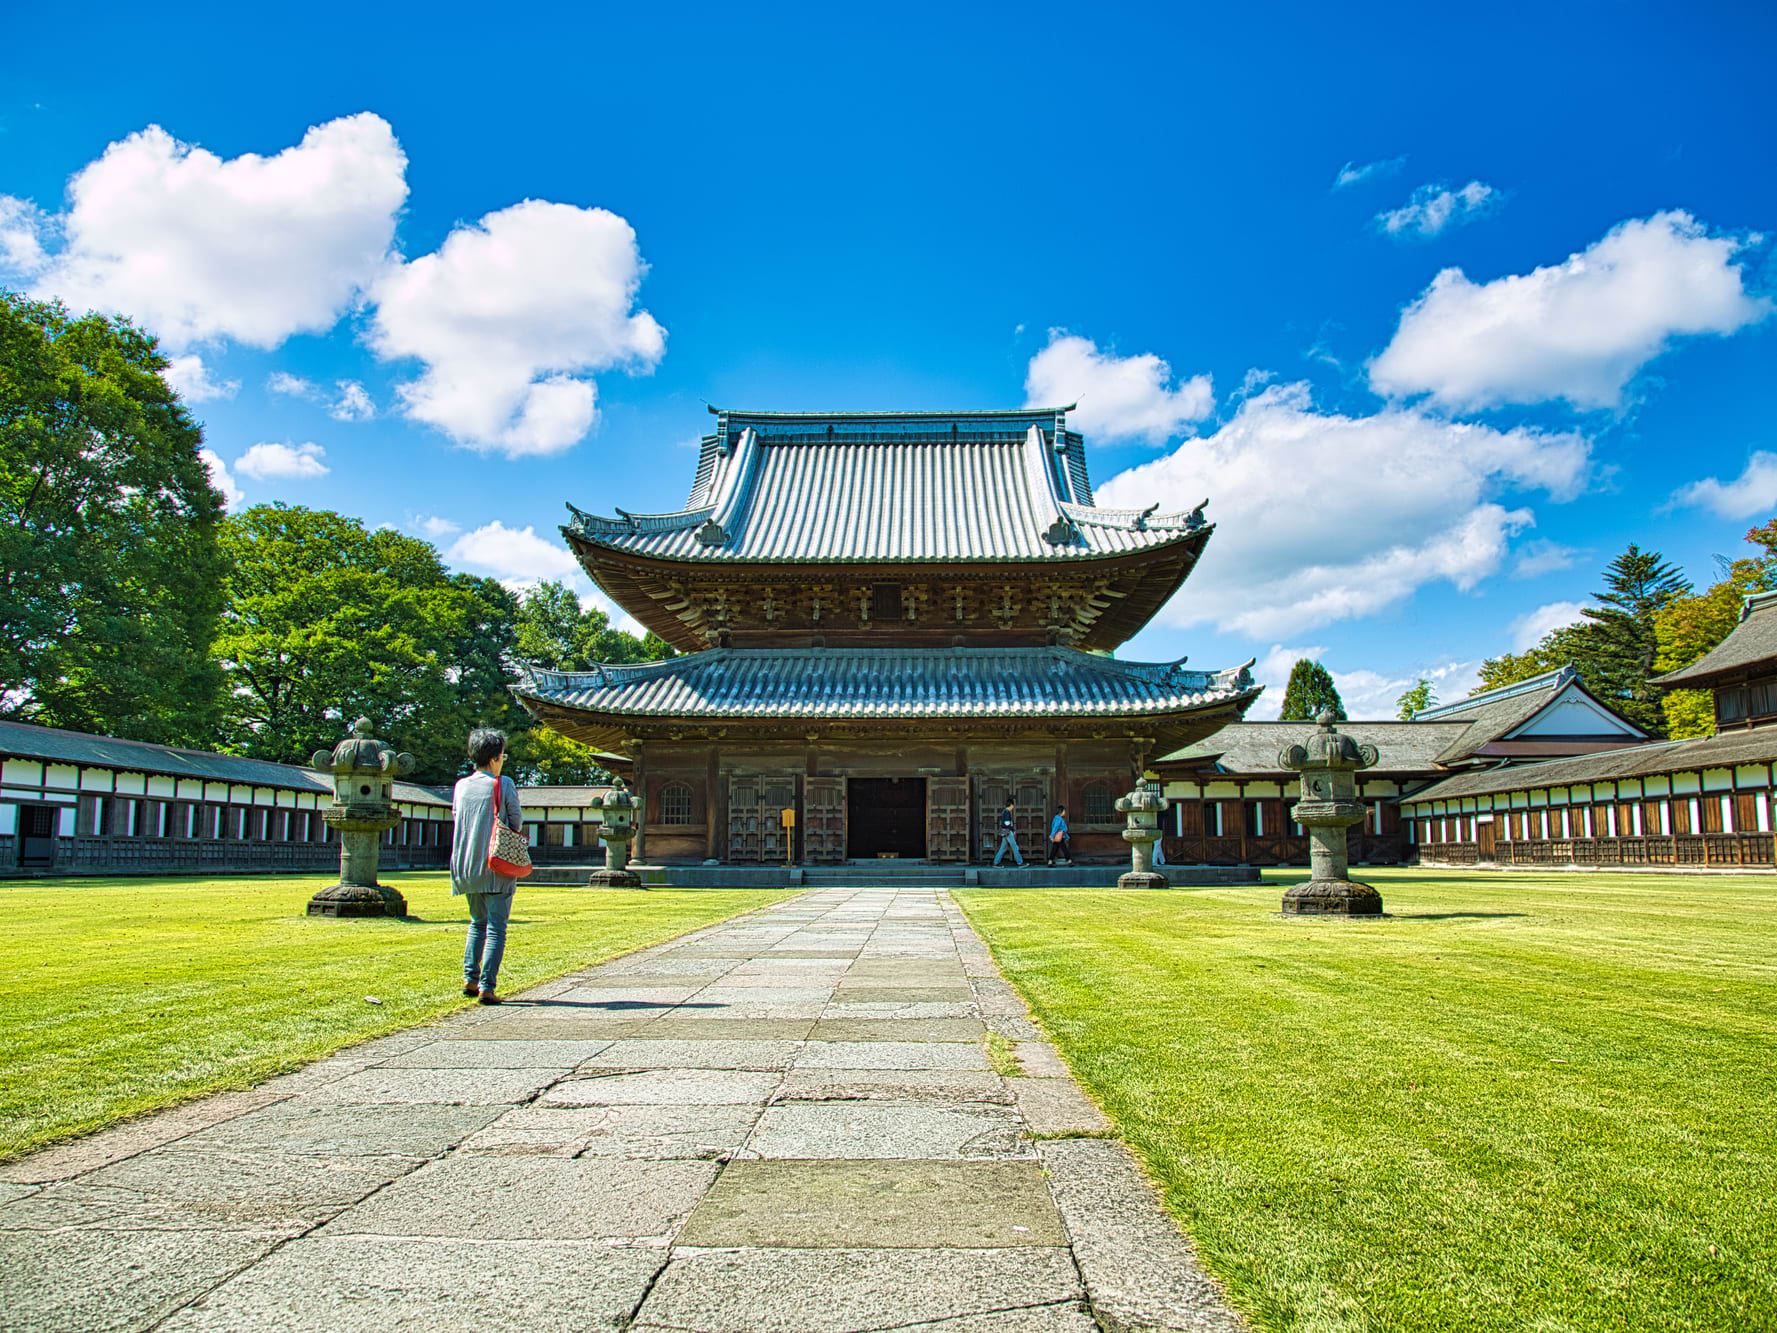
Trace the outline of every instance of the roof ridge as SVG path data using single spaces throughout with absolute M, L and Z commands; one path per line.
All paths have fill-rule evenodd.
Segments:
M 1562 684 L 1578 679 L 1578 672 L 1570 665 L 1564 665 L 1523 680 L 1420 711 L 1416 714 L 1415 721 L 1432 721 L 1473 711 L 1482 707 L 1526 694 L 1553 684 Z

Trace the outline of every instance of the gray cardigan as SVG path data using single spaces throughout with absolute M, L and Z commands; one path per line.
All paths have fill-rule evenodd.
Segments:
M 494 781 L 490 774 L 478 771 L 459 780 L 455 785 L 453 796 L 454 833 L 451 860 L 452 895 L 471 893 L 488 894 L 511 894 L 517 882 L 515 878 L 494 874 L 489 866 L 488 851 L 493 831 L 494 811 Z M 501 777 L 500 819 L 512 829 L 522 828 L 523 813 L 515 785 L 510 777 Z

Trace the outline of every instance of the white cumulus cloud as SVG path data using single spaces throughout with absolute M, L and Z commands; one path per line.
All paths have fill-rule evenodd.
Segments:
M 1676 491 L 1665 507 L 1705 507 L 1724 519 L 1741 519 L 1768 511 L 1777 505 L 1777 454 L 1761 450 L 1753 452 L 1739 477 L 1725 483 L 1713 475 L 1691 483 Z
M 589 375 L 619 366 L 638 372 L 651 369 L 664 353 L 664 331 L 649 313 L 632 308 L 645 270 L 631 225 L 606 210 L 527 200 L 454 230 L 437 252 L 392 268 L 376 286 L 371 345 L 384 359 L 417 359 L 425 367 L 418 379 L 399 387 L 403 412 L 466 445 L 519 456 L 556 453 L 580 440 L 596 421 L 596 387 Z
M 1580 435 L 1452 422 L 1397 407 L 1363 418 L 1317 412 L 1306 384 L 1273 386 L 1244 401 L 1234 418 L 1210 436 L 1185 441 L 1170 454 L 1119 474 L 1097 490 L 1100 504 L 1141 509 L 1158 501 L 1164 511 L 1190 508 L 1207 494 L 1218 529 L 1197 569 L 1160 618 L 1179 627 L 1207 623 L 1255 638 L 1278 637 L 1386 609 L 1429 583 L 1444 581 L 1464 590 L 1500 569 L 1512 537 L 1535 522 L 1530 509 L 1505 507 L 1496 496 L 1507 489 L 1538 490 L 1559 501 L 1577 496 L 1591 474 L 1590 442 Z
M 1051 329 L 1048 344 L 1029 361 L 1025 386 L 1027 406 L 1060 406 L 1076 401 L 1078 410 L 1070 414 L 1070 425 L 1098 440 L 1140 438 L 1159 445 L 1210 415 L 1215 405 L 1210 376 L 1201 374 L 1174 385 L 1171 366 L 1153 353 L 1122 357 L 1100 350 L 1093 341 L 1060 329 Z
M 460 525 L 440 516 L 410 516 L 409 525 L 418 529 L 435 541 L 462 531 Z
M 341 380 L 336 382 L 337 395 L 327 408 L 329 417 L 342 421 L 357 421 L 368 420 L 375 416 L 375 406 L 366 389 L 361 383 L 351 380 Z
M 1745 238 L 1712 236 L 1686 212 L 1672 211 L 1620 224 L 1596 243 L 1560 264 L 1476 284 L 1457 268 L 1445 269 L 1404 312 L 1392 341 L 1370 364 L 1370 384 L 1378 393 L 1399 398 L 1425 394 L 1440 405 L 1460 410 L 1562 399 L 1581 409 L 1616 408 L 1634 374 L 1680 336 L 1732 333 L 1768 315 L 1770 299 L 1748 295 L 1736 256 L 1748 243 Z
M 238 507 L 244 499 L 244 495 L 230 473 L 226 463 L 217 452 L 209 448 L 201 448 L 199 454 L 209 472 L 212 485 L 223 495 L 226 506 L 231 509 Z
M 1583 604 L 1570 601 L 1559 601 L 1540 606 L 1514 619 L 1508 626 L 1513 652 L 1521 653 L 1536 645 L 1553 630 L 1577 623 L 1582 619 Z
M 169 365 L 164 374 L 165 380 L 187 404 L 233 397 L 240 387 L 240 381 L 213 379 L 209 368 L 198 354 L 188 353 L 169 358 Z
M 33 276 L 49 263 L 42 240 L 52 229 L 51 220 L 29 201 L 0 194 L 0 273 L 22 277 Z
M 239 474 L 256 480 L 291 479 L 314 479 L 328 474 L 330 470 L 322 461 L 326 450 L 313 442 L 297 445 L 275 442 L 260 442 L 250 447 L 235 463 L 235 469 Z
M 286 372 L 278 371 L 267 377 L 266 386 L 267 392 L 313 401 L 320 395 L 319 387 L 307 380 Z
M 1247 715 L 1253 721 L 1278 719 L 1290 672 L 1298 659 L 1320 661 L 1330 671 L 1349 718 L 1364 720 L 1396 720 L 1399 697 L 1423 676 L 1431 682 L 1436 699 L 1445 703 L 1468 695 L 1478 683 L 1478 662 L 1447 659 L 1429 666 L 1417 666 L 1403 671 L 1379 671 L 1367 668 L 1342 670 L 1324 660 L 1324 645 L 1290 646 L 1275 644 L 1257 659 L 1253 671 L 1255 679 L 1267 689 Z
M 267 157 L 249 153 L 230 159 L 179 141 L 154 124 L 114 144 L 70 180 L 67 210 L 56 219 L 65 243 L 48 258 L 32 287 L 37 294 L 58 296 L 76 309 L 96 308 L 128 315 L 176 350 L 223 337 L 269 349 L 298 332 L 321 332 L 331 327 L 385 265 L 406 190 L 405 157 L 387 122 L 366 112 L 311 128 L 299 144 Z
M 526 584 L 549 580 L 565 580 L 581 572 L 577 561 L 565 547 L 539 536 L 532 525 L 514 529 L 496 520 L 462 535 L 449 549 L 448 558 L 454 563 L 466 565 L 500 578 Z
M 1422 185 L 1414 191 L 1405 205 L 1378 214 L 1375 220 L 1379 229 L 1389 236 L 1428 239 L 1437 235 L 1450 226 L 1473 222 L 1494 211 L 1503 200 L 1498 190 L 1477 180 L 1455 189 L 1434 185 Z

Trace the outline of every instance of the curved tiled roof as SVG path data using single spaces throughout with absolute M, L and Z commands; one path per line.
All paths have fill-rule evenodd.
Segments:
M 643 557 L 692 562 L 871 563 L 1062 561 L 1118 556 L 1206 537 L 1212 529 L 1199 510 L 1184 514 L 1098 509 L 1092 502 L 1080 436 L 1065 429 L 1061 410 L 1036 409 L 1001 413 L 913 414 L 722 414 L 720 431 L 705 442 L 689 507 L 671 514 L 598 516 L 575 510 L 563 531 L 571 540 Z
M 1693 663 L 1652 679 L 1654 683 L 1672 687 L 1707 686 L 1718 676 L 1731 675 L 1777 664 L 1777 592 L 1750 595 L 1743 605 L 1739 622 L 1721 643 Z
M 875 649 L 718 649 L 653 663 L 599 667 L 587 672 L 566 673 L 527 668 L 514 691 L 523 697 L 588 712 L 695 719 L 738 718 L 879 719 L 1125 716 L 1170 714 L 1250 699 L 1259 693 L 1246 666 L 1213 673 L 1187 670 L 1178 664 L 1129 662 L 1062 647 L 1025 648 Z

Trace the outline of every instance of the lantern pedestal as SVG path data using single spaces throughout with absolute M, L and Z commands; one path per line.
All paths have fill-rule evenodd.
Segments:
M 1374 745 L 1361 745 L 1337 731 L 1330 713 L 1324 711 L 1317 719 L 1317 729 L 1304 744 L 1288 746 L 1278 757 L 1281 766 L 1301 773 L 1301 798 L 1291 809 L 1291 818 L 1307 829 L 1310 841 L 1311 879 L 1286 891 L 1281 906 L 1282 914 L 1352 917 L 1371 917 L 1383 915 L 1382 897 L 1374 887 L 1348 879 L 1347 829 L 1365 819 L 1365 807 L 1357 795 L 1355 773 L 1379 763 L 1379 755 Z
M 1118 878 L 1119 889 L 1163 890 L 1170 888 L 1170 881 L 1153 868 L 1153 845 L 1162 837 L 1157 820 L 1169 803 L 1163 795 L 1138 783 L 1136 789 L 1116 801 L 1115 809 L 1126 815 L 1126 826 L 1120 834 L 1131 847 L 1132 869 Z
M 400 810 L 391 797 L 395 776 L 413 771 L 414 758 L 370 737 L 371 723 L 362 717 L 353 725 L 351 737 L 329 751 L 318 751 L 311 757 L 311 767 L 334 777 L 334 801 L 322 810 L 324 821 L 340 834 L 341 854 L 340 882 L 316 892 L 307 904 L 307 914 L 346 918 L 407 916 L 407 901 L 397 890 L 377 883 L 381 833 L 401 822 Z
M 636 835 L 636 824 L 639 805 L 619 777 L 601 802 L 602 820 L 598 836 L 606 845 L 606 867 L 590 872 L 588 888 L 641 889 L 643 885 L 639 877 L 628 869 L 631 842 Z

